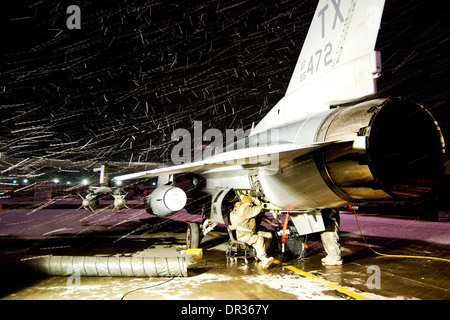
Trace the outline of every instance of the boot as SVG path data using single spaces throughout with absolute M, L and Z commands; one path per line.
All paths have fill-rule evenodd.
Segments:
M 341 266 L 343 263 L 342 258 L 338 259 L 334 258 L 332 258 L 329 256 L 326 257 L 321 259 L 321 262 L 323 266 Z
M 265 257 L 261 259 L 262 264 L 262 268 L 265 269 L 267 269 L 270 265 L 271 264 L 274 262 L 274 258 L 272 257 Z
M 331 266 L 342 265 L 342 262 L 340 246 L 338 242 L 339 238 L 337 232 L 322 232 L 321 237 L 325 252 L 328 253 L 326 257 L 322 259 L 322 265 L 327 266 Z

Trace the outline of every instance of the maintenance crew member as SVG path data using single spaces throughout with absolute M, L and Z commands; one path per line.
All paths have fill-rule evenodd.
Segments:
M 257 225 L 256 217 L 261 213 L 262 207 L 253 205 L 252 201 L 250 196 L 244 196 L 241 201 L 236 203 L 233 210 L 230 215 L 230 221 L 232 226 L 236 228 L 236 236 L 238 241 L 246 242 L 249 245 L 253 246 L 256 251 L 257 258 L 261 260 L 263 269 L 267 269 L 274 260 L 274 257 L 267 257 L 266 250 L 270 243 L 272 236 L 271 232 L 260 231 L 256 231 Z
M 335 266 L 342 265 L 341 252 L 339 242 L 339 234 L 338 236 L 340 219 L 338 209 L 323 209 L 321 212 L 325 227 L 325 231 L 321 232 L 321 239 L 327 256 L 322 259 L 322 265 L 327 266 Z

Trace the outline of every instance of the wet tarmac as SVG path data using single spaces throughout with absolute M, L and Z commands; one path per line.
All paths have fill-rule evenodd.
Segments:
M 404 256 L 400 257 L 383 257 L 370 250 L 361 235 L 354 214 L 350 212 L 341 212 L 341 227 L 340 240 L 344 263 L 342 267 L 323 267 L 320 260 L 325 256 L 319 235 L 310 235 L 306 242 L 308 246 L 304 258 L 281 262 L 274 242 L 269 251 L 280 260 L 267 270 L 262 270 L 260 264 L 253 262 L 246 264 L 241 260 L 230 262 L 225 257 L 228 238 L 224 226 L 220 226 L 201 241 L 202 254 L 186 254 L 183 246 L 185 242 L 186 221 L 200 222 L 200 217 L 181 212 L 167 219 L 149 216 L 142 208 L 129 206 L 133 209 L 117 212 L 107 207 L 101 208 L 94 213 L 73 208 L 44 208 L 36 211 L 32 208 L 5 208 L 0 213 L 0 282 L 0 299 L 5 300 L 236 300 L 299 300 L 420 299 L 443 300 L 450 299 L 450 270 L 448 261 L 433 259 L 404 257 L 409 256 L 423 256 L 450 259 L 450 223 L 446 216 L 438 222 L 422 221 L 410 218 L 358 213 L 358 219 L 363 233 L 371 248 L 380 253 Z M 188 277 L 80 277 L 75 274 L 69 277 L 39 275 L 24 267 L 27 261 L 48 255 L 161 257 L 186 256 L 188 261 Z

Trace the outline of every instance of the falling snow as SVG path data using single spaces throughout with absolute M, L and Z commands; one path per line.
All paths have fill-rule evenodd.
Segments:
M 0 87 L 0 110 L 2 114 L 0 132 L 0 153 L 28 161 L 21 164 L 39 172 L 40 161 L 55 159 L 78 161 L 170 162 L 171 133 L 178 128 L 192 129 L 194 119 L 202 121 L 204 129 L 250 128 L 253 122 L 258 122 L 284 94 L 318 1 L 297 1 L 289 0 L 270 3 L 249 0 L 201 1 L 86 1 L 81 5 L 81 30 L 69 30 L 66 26 L 66 2 L 45 0 L 16 2 L 6 11 L 2 29 L 7 31 L 7 38 L 2 46 L 2 63 Z M 383 72 L 379 84 L 380 95 L 405 96 L 424 104 L 434 112 L 447 138 L 450 122 L 448 111 L 449 92 L 448 85 L 449 64 L 447 52 L 449 37 L 449 12 L 426 2 L 405 3 L 398 0 L 387 1 L 377 45 L 383 56 Z

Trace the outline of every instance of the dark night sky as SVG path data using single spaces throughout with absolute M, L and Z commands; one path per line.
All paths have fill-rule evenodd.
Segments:
M 34 0 L 30 1 L 15 1 L 2 11 L 2 29 L 0 93 L 0 151 L 16 157 L 45 156 L 49 158 L 78 160 L 155 161 L 170 161 L 170 135 L 175 128 L 192 129 L 193 120 L 203 120 L 203 129 L 249 128 L 253 121 L 258 122 L 284 94 L 318 1 L 253 1 L 249 0 L 207 1 L 74 1 Z M 383 63 L 382 77 L 378 80 L 379 96 L 403 96 L 421 103 L 431 110 L 439 122 L 447 140 L 450 135 L 449 98 L 449 73 L 450 14 L 443 2 L 387 0 L 376 48 L 381 51 Z M 68 30 L 66 9 L 71 3 L 81 7 L 81 30 Z

